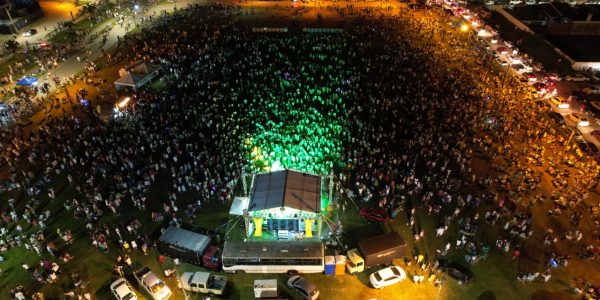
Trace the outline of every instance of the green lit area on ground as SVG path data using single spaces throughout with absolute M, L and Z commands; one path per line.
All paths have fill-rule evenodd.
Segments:
M 252 172 L 266 172 L 282 169 L 290 169 L 322 175 L 327 174 L 341 158 L 344 137 L 346 136 L 347 121 L 343 98 L 345 85 L 342 75 L 343 64 L 335 55 L 323 54 L 337 50 L 329 48 L 325 52 L 325 45 L 319 45 L 322 41 L 315 37 L 307 37 L 315 40 L 311 49 L 316 51 L 301 54 L 303 58 L 298 58 L 296 64 L 286 69 L 290 71 L 274 71 L 266 74 L 266 78 L 275 88 L 265 92 L 253 92 L 254 98 L 248 101 L 249 107 L 250 132 L 244 141 L 244 148 L 249 162 L 248 166 Z

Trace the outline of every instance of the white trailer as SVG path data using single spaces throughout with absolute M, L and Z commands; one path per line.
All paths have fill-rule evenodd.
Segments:
M 278 298 L 277 281 L 276 279 L 267 279 L 265 280 L 255 280 L 254 283 L 254 295 L 256 299 L 273 298 Z

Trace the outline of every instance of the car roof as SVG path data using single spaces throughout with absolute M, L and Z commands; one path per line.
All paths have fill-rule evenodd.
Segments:
M 305 291 L 309 292 L 309 295 L 312 290 L 316 290 L 316 286 L 306 279 L 306 278 L 299 276 L 292 282 L 293 285 L 301 288 Z
M 152 286 L 157 282 L 161 280 L 153 273 L 151 273 L 144 277 L 143 280 L 148 286 Z
M 114 282 L 111 286 L 112 289 L 122 298 L 126 295 L 132 293 L 131 289 L 128 285 L 126 280 L 122 278 L 121 279 Z
M 385 278 L 389 278 L 395 276 L 396 276 L 393 271 L 393 270 L 391 269 L 395 267 L 389 267 L 384 269 L 383 269 L 376 272 L 377 274 L 378 272 L 380 276 L 385 279 Z

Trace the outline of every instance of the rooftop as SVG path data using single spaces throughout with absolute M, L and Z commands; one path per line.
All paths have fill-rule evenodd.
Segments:
M 586 5 L 572 6 L 566 3 L 555 2 L 546 4 L 517 6 L 509 12 L 517 18 L 524 21 L 542 21 L 554 18 L 558 19 L 561 18 L 566 18 L 575 21 L 586 21 L 589 13 L 592 13 L 592 21 L 600 21 L 600 7 L 596 5 Z
M 256 211 L 284 207 L 293 208 L 298 210 L 318 213 L 321 209 L 321 177 L 316 175 L 289 170 L 272 172 L 256 175 L 249 202 L 248 211 Z
M 600 61 L 600 44 L 600 36 L 562 35 L 551 35 L 546 37 L 550 42 L 570 57 L 576 61 Z

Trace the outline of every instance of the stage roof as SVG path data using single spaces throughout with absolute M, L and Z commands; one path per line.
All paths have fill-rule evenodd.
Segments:
M 260 174 L 256 175 L 249 202 L 248 211 L 255 211 L 285 207 L 306 211 L 319 213 L 321 209 L 320 204 L 321 179 L 319 176 L 290 170 L 284 170 L 275 172 Z

